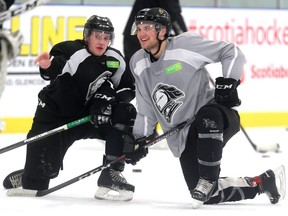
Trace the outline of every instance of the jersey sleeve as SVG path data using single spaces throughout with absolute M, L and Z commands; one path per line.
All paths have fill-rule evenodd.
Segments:
M 193 50 L 206 64 L 221 62 L 223 77 L 228 78 L 233 78 L 237 80 L 241 78 L 244 62 L 245 64 L 245 57 L 243 53 L 237 45 L 233 43 L 228 43 L 224 41 L 214 41 L 206 39 L 200 35 L 189 33 L 183 33 L 184 37 L 188 36 L 192 40 L 191 44 L 186 46 L 191 46 L 189 50 Z
M 45 69 L 39 68 L 41 77 L 45 80 L 52 80 L 56 78 L 62 71 L 66 63 L 70 56 L 66 50 L 66 43 L 62 43 L 64 42 L 57 44 L 52 48 L 50 52 L 50 56 L 51 64 L 49 68 Z

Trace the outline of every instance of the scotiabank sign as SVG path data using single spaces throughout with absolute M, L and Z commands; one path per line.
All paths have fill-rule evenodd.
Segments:
M 215 40 L 224 40 L 228 42 L 232 42 L 241 45 L 260 45 L 260 46 L 265 44 L 273 46 L 274 45 L 288 45 L 288 24 L 283 26 L 279 24 L 277 19 L 272 19 L 263 25 L 252 24 L 250 19 L 246 18 L 240 23 L 236 24 L 234 18 L 230 20 L 226 20 L 222 25 L 198 25 L 198 20 L 192 19 L 190 22 L 188 27 L 190 31 L 195 31 L 208 38 Z

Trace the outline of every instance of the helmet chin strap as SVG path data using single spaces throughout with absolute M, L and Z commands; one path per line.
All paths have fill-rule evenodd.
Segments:
M 151 61 L 154 62 L 158 60 L 158 58 L 157 60 L 154 56 L 159 52 L 163 41 L 164 41 L 168 38 L 163 38 L 165 39 L 161 40 L 158 38 L 159 34 L 159 31 L 157 34 L 157 39 L 159 42 L 157 51 L 153 54 L 149 51 L 145 49 L 144 49 L 150 56 Z

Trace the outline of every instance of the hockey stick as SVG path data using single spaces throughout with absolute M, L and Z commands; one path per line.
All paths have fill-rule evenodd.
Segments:
M 20 15 L 37 7 L 44 4 L 48 3 L 51 0 L 30 0 L 15 6 L 13 6 L 6 11 L 0 13 L 0 23 L 4 23 L 3 22 L 12 18 L 16 16 Z
M 44 196 L 68 186 L 79 181 L 96 173 L 110 166 L 110 165 L 119 161 L 125 160 L 125 155 L 122 155 L 116 159 L 106 164 L 104 164 L 100 166 L 71 179 L 58 185 L 46 190 L 37 190 L 21 189 L 17 188 L 9 189 L 7 191 L 7 196 L 23 196 L 36 197 L 40 197 Z M 147 141 L 146 144 L 136 147 L 139 148 L 147 148 L 152 145 L 176 133 L 180 130 L 186 126 L 191 124 L 193 122 L 194 118 L 192 118 L 182 123 L 171 129 L 159 136 Z
M 278 143 L 266 145 L 256 145 L 251 139 L 247 133 L 244 127 L 240 124 L 241 131 L 242 131 L 250 144 L 255 151 L 260 153 L 275 152 L 279 152 L 280 146 Z M 213 86 L 215 87 L 215 83 L 211 76 L 209 74 L 209 79 Z
M 91 117 L 89 116 L 85 116 L 87 117 L 84 117 L 66 124 L 59 127 L 45 132 L 35 136 L 21 141 L 11 145 L 5 147 L 1 149 L 0 150 L 0 154 L 14 149 L 31 143 L 39 140 L 50 136 L 57 133 L 64 131 L 85 123 L 89 122 L 91 119 Z

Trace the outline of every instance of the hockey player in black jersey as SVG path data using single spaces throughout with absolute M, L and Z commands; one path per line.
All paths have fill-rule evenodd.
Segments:
M 241 103 L 238 97 L 237 89 L 243 68 L 244 56 L 240 49 L 234 44 L 221 41 L 212 41 L 192 32 L 186 32 L 174 37 L 168 37 L 172 26 L 170 16 L 163 8 L 147 8 L 138 12 L 135 18 L 134 29 L 142 48 L 133 55 L 130 61 L 130 68 L 135 78 L 137 114 L 133 128 L 133 135 L 125 135 L 126 163 L 135 164 L 148 153 L 148 148 L 137 148 L 145 144 L 143 137 L 147 137 L 152 134 L 158 121 L 164 133 L 189 119 L 194 119 L 191 125 L 183 128 L 177 133 L 167 137 L 167 143 L 174 156 L 179 158 L 184 177 L 192 197 L 192 208 L 199 208 L 204 204 L 211 204 L 255 198 L 257 194 L 265 193 L 273 205 L 285 197 L 285 170 L 283 165 L 276 170 L 268 170 L 259 176 L 240 178 L 220 177 L 220 169 L 223 150 L 226 144 L 240 129 L 240 118 L 236 109 Z M 216 89 L 210 87 L 208 72 L 205 68 L 205 65 L 218 62 L 222 64 L 222 76 L 216 79 Z
M 26 163 L 23 171 L 14 172 L 7 176 L 3 183 L 5 188 L 9 188 L 22 186 L 23 189 L 40 190 L 48 189 L 50 180 L 58 176 L 59 171 L 62 166 L 64 156 L 69 147 L 76 141 L 82 139 L 98 139 L 106 141 L 103 163 L 108 163 L 122 155 L 123 143 L 122 139 L 123 131 L 117 129 L 114 125 L 125 125 L 126 130 L 133 125 L 136 114 L 135 108 L 130 102 L 135 96 L 134 82 L 130 74 L 126 72 L 126 65 L 122 54 L 117 50 L 111 47 L 114 37 L 114 28 L 109 18 L 93 15 L 85 22 L 83 33 L 83 40 L 66 41 L 56 44 L 49 53 L 43 53 L 36 58 L 35 63 L 39 64 L 40 74 L 43 79 L 49 80 L 50 84 L 43 88 L 38 95 L 38 104 L 31 128 L 26 138 L 31 137 L 91 114 L 92 124 L 88 123 L 79 126 L 27 145 Z M 117 200 L 131 200 L 133 196 L 134 186 L 128 183 L 121 173 L 124 169 L 125 161 L 120 161 L 103 170 L 98 180 L 98 188 L 94 198 Z M 114 196 L 108 191 L 114 190 L 120 193 Z

